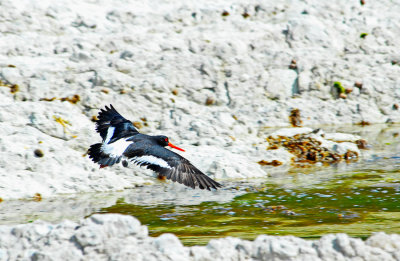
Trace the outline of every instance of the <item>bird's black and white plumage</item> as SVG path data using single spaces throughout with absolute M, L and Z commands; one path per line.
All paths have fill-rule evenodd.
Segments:
M 123 117 L 111 105 L 100 110 L 96 124 L 96 130 L 102 138 L 102 143 L 98 143 L 91 145 L 88 151 L 89 157 L 96 163 L 100 164 L 101 168 L 113 165 L 122 162 L 125 167 L 128 162 L 132 162 L 140 166 L 144 166 L 167 178 L 193 188 L 198 187 L 201 189 L 208 189 L 212 188 L 216 189 L 222 185 L 210 178 L 195 167 L 188 160 L 176 153 L 165 148 L 167 146 L 183 151 L 185 151 L 170 143 L 168 137 L 162 135 L 152 136 L 139 133 L 132 123 Z

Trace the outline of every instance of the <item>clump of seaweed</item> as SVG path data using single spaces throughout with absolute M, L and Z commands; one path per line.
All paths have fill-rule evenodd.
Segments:
M 292 109 L 290 113 L 289 120 L 290 122 L 293 127 L 300 127 L 302 124 L 301 116 L 300 111 L 299 109 L 293 109 L 293 111 Z
M 273 160 L 268 162 L 269 161 L 262 160 L 256 163 L 260 164 L 262 166 L 267 166 L 265 165 L 274 166 L 279 166 L 283 164 L 283 163 L 277 160 Z
M 55 116 L 54 114 L 53 117 L 53 118 L 55 121 L 63 126 L 64 133 L 67 134 L 71 135 L 73 137 L 71 138 L 76 138 L 77 136 L 70 133 L 67 128 L 67 124 L 68 125 L 72 126 L 71 125 L 69 121 L 63 119 L 63 118 Z
M 349 151 L 343 155 L 332 151 L 326 148 L 321 146 L 321 142 L 305 134 L 297 134 L 292 137 L 280 136 L 276 138 L 269 136 L 267 139 L 270 145 L 267 149 L 276 149 L 280 147 L 283 147 L 289 151 L 293 155 L 292 162 L 297 165 L 302 166 L 307 163 L 312 164 L 319 162 L 329 164 L 338 162 L 344 159 L 347 160 L 354 160 L 358 158 L 358 152 Z
M 33 200 L 37 202 L 41 201 L 42 199 L 42 197 L 40 193 L 35 193 L 34 197 L 33 195 Z
M 131 123 L 136 127 L 134 128 L 141 129 L 143 127 L 142 123 L 138 121 L 135 121 Z
M 361 120 L 361 121 L 355 124 L 355 125 L 366 126 L 370 125 L 371 123 L 367 121 L 363 120 Z
M 149 126 L 147 122 L 147 118 L 145 117 L 141 117 L 140 119 L 143 123 L 143 125 L 147 127 L 148 126 Z
M 215 102 L 215 100 L 211 97 L 207 97 L 205 104 L 208 106 L 213 105 Z
M 13 84 L 5 82 L 4 82 L 0 80 L 0 87 L 5 87 L 10 88 L 10 93 L 14 94 L 18 92 L 19 90 L 19 85 L 17 84 Z
M 67 101 L 73 104 L 75 104 L 80 101 L 80 96 L 77 94 L 74 95 L 70 97 L 65 97 L 59 98 L 55 97 L 49 98 L 41 98 L 40 101 L 55 101 L 53 100 Z
M 231 14 L 227 11 L 225 10 L 220 14 L 224 17 L 228 16 Z

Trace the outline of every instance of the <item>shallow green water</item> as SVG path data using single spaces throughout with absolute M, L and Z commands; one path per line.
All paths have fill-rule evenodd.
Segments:
M 314 167 L 307 169 L 294 169 L 289 173 L 256 182 L 233 182 L 226 184 L 224 190 L 234 190 L 241 192 L 228 202 L 207 201 L 199 204 L 177 204 L 167 200 L 162 203 L 143 205 L 125 203 L 124 198 L 120 198 L 115 205 L 101 209 L 97 213 L 121 213 L 135 216 L 149 228 L 150 235 L 156 236 L 163 233 L 175 233 L 185 245 L 206 244 L 210 239 L 228 236 L 233 236 L 245 239 L 253 239 L 261 234 L 278 235 L 293 235 L 304 238 L 316 238 L 328 233 L 347 233 L 352 236 L 364 238 L 370 236 L 373 232 L 382 231 L 389 233 L 400 233 L 400 171 L 399 142 L 396 135 L 398 128 L 390 128 L 382 131 L 372 141 L 375 150 L 369 160 L 348 164 L 344 163 L 328 167 Z
M 305 238 L 314 238 L 329 233 L 347 233 L 356 237 L 366 237 L 377 231 L 384 231 L 390 233 L 400 233 L 400 166 L 395 169 L 387 171 L 370 169 L 363 171 L 355 171 L 337 174 L 310 186 L 290 188 L 284 188 L 280 185 L 265 182 L 259 185 L 242 184 L 237 188 L 231 187 L 226 189 L 241 189 L 248 192 L 226 203 L 208 202 L 203 202 L 197 205 L 160 204 L 144 206 L 125 203 L 122 198 L 113 206 L 101 209 L 99 213 L 119 213 L 132 215 L 136 217 L 144 224 L 149 226 L 150 235 L 156 236 L 162 233 L 175 233 L 186 245 L 205 244 L 212 238 L 227 236 L 234 236 L 246 239 L 253 239 L 261 234 L 280 235 L 293 235 Z M 308 175 L 313 179 L 313 174 L 302 174 Z

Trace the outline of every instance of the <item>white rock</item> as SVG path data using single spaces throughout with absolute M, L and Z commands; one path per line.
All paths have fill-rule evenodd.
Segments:
M 361 139 L 361 137 L 357 135 L 350 134 L 344 133 L 325 133 L 324 136 L 325 139 L 330 140 L 337 142 L 355 142 L 360 139 Z
M 155 248 L 168 257 L 172 260 L 186 260 L 189 258 L 188 253 L 189 252 L 185 249 L 180 241 L 175 235 L 171 234 L 163 234 L 158 237 L 154 239 L 154 242 Z
M 338 144 L 333 145 L 332 149 L 338 153 L 342 155 L 349 151 L 354 152 L 356 152 L 359 156 L 360 152 L 356 144 L 348 142 L 342 142 L 340 143 L 336 143 Z
M 275 139 L 279 138 L 280 136 L 285 137 L 292 137 L 299 134 L 308 134 L 312 132 L 312 129 L 308 127 L 300 127 L 296 128 L 283 128 L 273 132 L 273 133 L 270 134 L 271 137 Z
M 372 247 L 376 247 L 388 252 L 395 253 L 399 253 L 400 251 L 400 235 L 396 234 L 391 234 L 389 235 L 383 232 L 376 232 L 370 237 L 366 240 L 366 244 Z
M 291 97 L 296 94 L 297 94 L 296 85 L 297 73 L 293 70 L 286 69 L 286 70 L 279 69 L 275 69 L 270 71 L 270 76 L 267 83 L 266 88 L 267 96 L 274 99 L 287 99 Z
M 359 239 L 351 238 L 344 234 L 328 235 L 316 240 L 306 240 L 290 236 L 284 236 L 280 237 L 261 235 L 253 241 L 249 241 L 231 237 L 212 240 L 205 246 L 185 247 L 174 234 L 164 234 L 155 238 L 139 233 L 141 227 L 139 221 L 130 216 L 114 214 L 96 215 L 78 222 L 65 221 L 59 224 L 52 225 L 44 222 L 36 222 L 29 224 L 8 226 L 4 225 L 0 226 L 0 260 L 17 259 L 29 260 L 33 259 L 48 260 L 58 259 L 79 260 L 100 260 L 112 258 L 114 260 L 124 260 L 131 258 L 138 260 L 267 260 L 271 259 L 280 260 L 397 260 L 399 251 L 399 235 L 388 235 L 384 233 L 375 234 L 365 241 Z

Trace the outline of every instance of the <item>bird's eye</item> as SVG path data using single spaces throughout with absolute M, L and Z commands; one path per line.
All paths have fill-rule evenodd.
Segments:
M 165 138 L 165 141 L 168 142 L 168 138 Z

